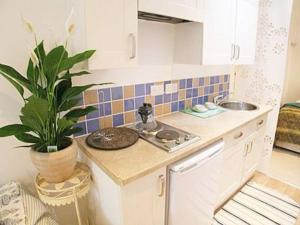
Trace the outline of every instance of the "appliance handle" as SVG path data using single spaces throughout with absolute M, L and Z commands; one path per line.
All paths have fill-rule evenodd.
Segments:
M 208 161 L 210 159 L 220 154 L 223 149 L 224 145 L 224 142 L 222 141 L 205 149 L 197 155 L 186 160 L 181 163 L 177 164 L 169 169 L 171 170 L 169 171 L 176 173 L 185 173 L 194 169 L 202 165 Z

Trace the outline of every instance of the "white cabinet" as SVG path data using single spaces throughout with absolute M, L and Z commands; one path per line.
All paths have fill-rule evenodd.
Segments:
M 236 8 L 235 1 L 231 0 L 205 0 L 205 8 L 203 34 L 203 64 L 229 64 L 233 63 L 234 45 L 235 23 L 235 14 Z
M 255 59 L 256 43 L 257 26 L 258 14 L 258 0 L 237 0 L 236 21 L 236 28 L 235 37 L 236 51 L 235 58 L 237 64 L 249 64 L 253 63 Z
M 244 158 L 243 168 L 243 172 L 241 184 L 245 183 L 253 174 L 258 166 L 259 156 L 262 149 L 260 148 L 261 146 L 258 141 L 258 133 L 257 131 L 255 132 L 245 139 L 244 144 L 243 156 Z
M 129 184 L 122 188 L 122 201 L 123 215 L 124 225 L 164 225 L 165 220 L 166 190 L 166 168 L 162 168 L 149 175 L 144 177 Z
M 224 159 L 223 159 L 219 185 L 220 189 L 219 200 L 218 199 L 219 205 L 225 201 L 227 199 L 239 188 L 242 176 L 242 172 L 244 160 L 243 156 L 244 142 L 241 142 L 229 148 L 224 150 Z
M 205 0 L 204 8 L 205 8 L 203 39 L 203 64 L 230 64 L 234 63 L 239 64 L 250 64 L 254 63 L 256 44 L 257 23 L 258 15 L 258 0 L 224 0 L 220 1 L 216 0 Z
M 96 50 L 95 54 L 89 61 L 89 69 L 105 69 L 131 66 L 136 64 L 137 56 L 137 0 L 112 0 L 108 1 L 104 0 L 87 0 L 86 3 L 86 24 L 87 48 Z
M 197 22 L 202 22 L 203 20 L 203 4 L 204 0 L 139 0 L 138 3 L 139 7 L 139 11 L 156 14 L 166 16 Z

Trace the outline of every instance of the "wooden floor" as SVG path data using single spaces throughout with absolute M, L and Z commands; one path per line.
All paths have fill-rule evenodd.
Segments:
M 252 182 L 253 181 L 264 186 L 271 188 L 274 190 L 276 190 L 281 193 L 285 194 L 290 197 L 297 202 L 300 203 L 300 189 L 294 187 L 284 183 L 280 181 L 267 176 L 261 173 L 257 172 L 256 172 L 254 177 L 252 178 Z M 300 216 L 299 214 L 298 219 L 296 225 L 300 225 Z

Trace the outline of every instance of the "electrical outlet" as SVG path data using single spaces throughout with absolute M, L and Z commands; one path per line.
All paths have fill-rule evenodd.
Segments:
M 164 85 L 152 85 L 151 88 L 151 96 L 161 95 L 164 94 Z
M 170 84 L 166 84 L 166 86 L 165 93 L 168 94 L 173 93 L 178 91 L 178 84 L 176 83 L 172 83 Z

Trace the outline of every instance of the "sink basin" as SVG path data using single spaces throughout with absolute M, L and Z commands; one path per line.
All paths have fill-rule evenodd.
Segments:
M 250 103 L 238 101 L 225 101 L 227 102 L 223 102 L 219 104 L 222 107 L 228 109 L 235 110 L 250 111 L 258 109 L 258 106 L 255 105 Z

